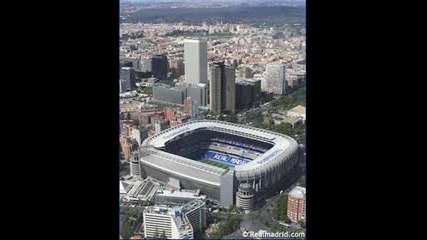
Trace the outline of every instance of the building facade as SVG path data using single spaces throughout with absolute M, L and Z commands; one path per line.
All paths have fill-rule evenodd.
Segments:
M 168 61 L 167 56 L 163 54 L 158 54 L 160 55 L 153 55 L 151 58 L 151 71 L 153 76 L 161 80 L 167 80 L 168 68 Z
M 241 207 L 245 212 L 245 213 L 249 213 L 253 211 L 254 203 L 254 195 L 252 187 L 249 183 L 243 183 L 238 187 L 238 191 L 236 194 L 236 205 L 237 207 Z
M 176 104 L 183 104 L 184 99 L 186 95 L 186 90 L 182 88 L 176 87 L 172 87 L 162 84 L 155 84 L 153 87 L 153 99 L 158 101 Z
M 200 106 L 206 106 L 208 103 L 208 93 L 209 89 L 207 84 L 201 83 L 199 84 L 192 84 L 187 87 L 187 97 L 191 97 L 193 101 L 197 101 Z
M 146 238 L 156 238 L 179 239 L 193 239 L 193 229 L 186 215 L 182 210 L 182 208 L 177 207 L 173 208 L 169 208 L 165 206 L 152 206 L 145 208 L 143 214 L 144 234 Z
M 186 82 L 195 84 L 200 83 L 208 83 L 207 76 L 207 41 L 199 39 L 185 39 L 184 42 L 185 79 Z
M 157 134 L 166 129 L 169 128 L 169 121 L 164 119 L 158 119 L 160 120 L 156 120 L 154 123 L 155 134 Z
M 121 92 L 131 91 L 135 89 L 136 88 L 135 77 L 135 71 L 133 68 L 129 67 L 122 67 L 120 70 L 120 88 Z
M 285 65 L 280 63 L 271 63 L 266 65 L 266 71 L 265 78 L 267 86 L 267 90 L 272 92 L 276 94 L 282 95 L 287 93 L 287 89 L 288 83 L 286 80 L 285 73 Z
M 185 73 L 184 66 L 184 61 L 181 59 L 174 59 L 170 61 L 170 70 L 174 73 L 177 78 Z
M 260 99 L 261 93 L 261 85 L 260 80 L 248 79 L 239 79 L 241 80 L 236 80 L 236 97 L 235 95 L 236 103 L 236 109 L 241 110 L 243 109 L 252 107 L 252 105 Z
M 235 111 L 235 95 L 236 91 L 235 80 L 235 71 L 234 67 L 229 66 L 225 65 L 223 61 L 218 62 L 214 62 L 210 65 L 209 69 L 210 79 L 210 110 L 217 114 L 226 111 L 234 113 Z
M 297 186 L 289 193 L 288 198 L 287 215 L 289 219 L 293 222 L 305 221 L 306 219 L 306 188 L 298 186 Z
M 139 146 L 141 145 L 142 141 L 144 141 L 147 137 L 148 139 L 148 128 L 140 127 L 133 127 L 132 130 L 131 134 L 131 138 L 136 140 L 137 141 Z

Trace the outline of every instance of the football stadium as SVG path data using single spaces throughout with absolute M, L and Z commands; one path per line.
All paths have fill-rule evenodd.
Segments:
M 234 204 L 235 194 L 240 183 L 250 183 L 256 195 L 262 194 L 263 190 L 277 183 L 293 170 L 298 160 L 298 145 L 296 141 L 288 136 L 278 133 L 252 127 L 219 121 L 207 120 L 198 120 L 189 122 L 163 131 L 158 134 L 148 138 L 142 143 L 140 151 L 140 161 L 142 178 L 148 176 L 166 183 L 170 177 L 180 180 L 181 186 L 188 189 L 198 189 L 209 197 L 219 200 L 222 206 L 227 207 Z

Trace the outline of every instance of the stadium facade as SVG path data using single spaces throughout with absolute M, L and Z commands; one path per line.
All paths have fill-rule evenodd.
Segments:
M 242 125 L 219 121 L 206 120 L 193 121 L 165 130 L 160 133 L 146 139 L 141 146 L 140 151 L 141 177 L 149 176 L 163 182 L 167 182 L 170 177 L 179 179 L 183 188 L 192 189 L 200 189 L 202 193 L 211 198 L 219 200 L 222 206 L 226 207 L 233 206 L 238 186 L 242 183 L 248 183 L 252 188 L 255 195 L 260 195 L 267 188 L 278 183 L 291 172 L 298 162 L 298 145 L 296 141 L 288 136 L 278 133 Z

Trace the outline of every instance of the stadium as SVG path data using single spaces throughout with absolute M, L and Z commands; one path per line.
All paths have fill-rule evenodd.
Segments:
M 158 134 L 148 138 L 142 143 L 140 150 L 141 177 L 149 176 L 163 182 L 167 182 L 170 177 L 179 179 L 182 187 L 189 189 L 200 189 L 202 193 L 213 199 L 219 200 L 221 205 L 225 207 L 233 205 L 237 187 L 242 183 L 250 183 L 256 195 L 262 194 L 263 190 L 277 183 L 293 170 L 298 160 L 298 145 L 295 140 L 285 135 L 265 130 L 227 122 L 207 120 L 198 120 L 189 122 L 163 131 Z

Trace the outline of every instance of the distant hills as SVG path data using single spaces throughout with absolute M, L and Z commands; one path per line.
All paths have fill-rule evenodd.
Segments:
M 189 24 L 201 24 L 203 21 L 209 24 L 223 21 L 225 23 L 238 23 L 261 24 L 280 24 L 294 22 L 305 23 L 306 15 L 306 10 L 304 6 L 297 7 L 285 6 L 263 6 L 265 5 L 254 6 L 232 5 L 234 6 L 211 8 L 207 7 L 193 8 L 166 8 L 168 7 L 145 9 L 141 9 L 126 16 L 121 22 L 128 23 L 135 23 L 139 22 L 152 23 L 172 23 L 183 22 Z

